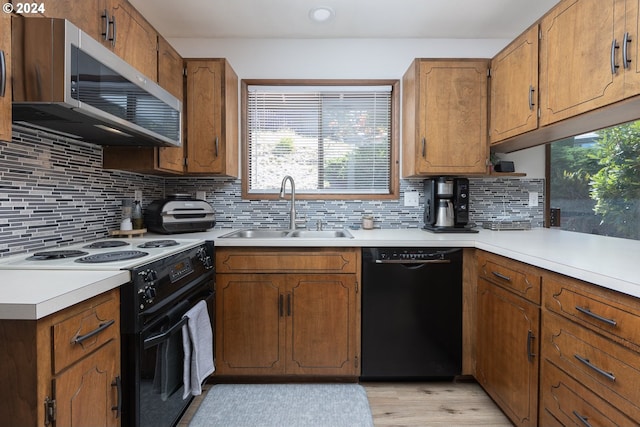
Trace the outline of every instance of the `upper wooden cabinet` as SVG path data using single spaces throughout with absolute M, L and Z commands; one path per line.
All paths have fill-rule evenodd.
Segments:
M 537 128 L 538 124 L 538 69 L 539 25 L 534 25 L 521 35 L 491 60 L 490 73 L 490 116 L 489 139 L 492 144 Z
M 131 4 L 125 0 L 99 0 L 83 1 L 81 5 L 77 0 L 60 0 L 47 3 L 45 13 L 47 17 L 67 19 L 97 40 L 109 47 L 119 56 L 147 77 L 157 82 L 158 76 L 158 62 L 157 55 L 158 47 L 157 32 Z
M 140 173 L 159 174 L 180 174 L 184 173 L 185 146 L 184 141 L 182 147 L 138 147 L 104 146 L 103 151 L 103 167 L 109 169 L 127 170 Z M 184 102 L 183 90 L 184 86 L 184 64 L 182 58 L 165 39 L 160 37 L 159 42 L 157 75 L 160 86 Z
M 638 40 L 638 0 L 564 0 L 541 20 L 540 69 L 540 125 L 547 125 L 615 102 L 640 93 L 640 72 Z
M 486 172 L 488 157 L 487 118 L 487 80 L 489 61 L 482 59 L 458 59 L 454 60 L 432 59 L 416 59 L 412 64 L 403 77 L 403 143 L 403 177 L 439 174 L 470 174 Z
M 11 141 L 12 135 L 12 108 L 11 104 L 12 100 L 11 81 L 11 15 L 6 13 L 0 13 L 0 140 Z
M 226 59 L 188 59 L 186 63 L 186 147 L 187 153 L 186 174 L 219 174 L 238 177 L 238 77 Z

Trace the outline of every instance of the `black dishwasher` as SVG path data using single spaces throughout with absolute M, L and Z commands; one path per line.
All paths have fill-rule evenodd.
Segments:
M 449 379 L 461 374 L 462 356 L 462 250 L 458 248 L 362 248 L 362 363 L 361 380 L 402 380 Z

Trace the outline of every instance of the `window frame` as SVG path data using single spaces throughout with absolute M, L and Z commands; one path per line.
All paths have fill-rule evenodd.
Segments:
M 384 85 L 391 86 L 391 106 L 390 157 L 389 194 L 326 193 L 318 194 L 296 194 L 296 199 L 316 200 L 399 200 L 399 153 L 400 137 L 399 133 L 400 125 L 400 80 L 375 80 L 309 79 L 241 79 L 241 163 L 242 167 L 241 180 L 241 199 L 254 200 L 279 200 L 279 194 L 269 193 L 249 192 L 249 160 L 248 104 L 248 87 L 254 85 L 287 86 L 369 86 Z

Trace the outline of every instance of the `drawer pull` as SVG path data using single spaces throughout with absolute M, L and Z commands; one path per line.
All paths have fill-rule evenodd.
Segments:
M 79 335 L 74 338 L 72 342 L 74 344 L 80 344 L 84 341 L 107 329 L 109 327 L 115 323 L 115 320 L 112 319 L 99 325 L 97 328 L 90 332 L 84 335 Z
M 508 276 L 507 276 L 495 271 L 492 271 L 492 274 L 497 277 L 499 278 L 510 282 L 511 280 L 512 279 Z
M 579 306 L 575 306 L 576 310 L 595 319 L 605 323 L 611 326 L 617 326 L 617 324 L 616 320 L 603 317 L 597 314 L 593 313 L 590 309 Z
M 594 371 L 605 377 L 611 381 L 615 381 L 615 376 L 613 373 L 607 372 L 600 368 L 592 364 L 589 360 L 589 359 L 584 358 L 574 353 L 574 357 L 588 367 Z
M 572 411 L 575 417 L 586 427 L 592 427 L 590 423 L 588 422 L 588 418 L 579 414 L 576 410 Z

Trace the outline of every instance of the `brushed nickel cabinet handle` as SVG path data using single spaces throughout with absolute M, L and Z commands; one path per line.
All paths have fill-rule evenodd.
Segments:
M 508 276 L 507 276 L 495 271 L 492 271 L 492 274 L 497 277 L 503 280 L 511 282 L 511 278 Z
M 109 33 L 110 27 L 110 20 L 109 18 L 107 9 L 105 9 L 101 17 L 104 21 L 104 30 L 101 35 L 103 36 L 103 40 L 105 41 L 109 41 L 110 39 Z
M 529 91 L 529 98 L 528 96 L 529 108 L 532 112 L 533 110 L 535 105 L 533 97 L 535 90 L 533 86 L 531 85 L 530 84 Z
M 115 418 L 120 418 L 121 414 L 122 406 L 122 386 L 121 377 L 117 376 L 111 384 L 112 387 L 116 387 L 117 397 L 117 401 L 116 406 L 112 406 L 112 411 L 116 411 Z
M 216 157 L 220 156 L 219 155 L 219 138 L 217 135 L 214 142 L 215 156 Z
M 592 427 L 590 423 L 588 422 L 588 418 L 579 414 L 576 410 L 574 410 L 572 411 L 575 417 L 586 427 Z
M 80 344 L 84 341 L 96 335 L 105 330 L 116 322 L 113 319 L 106 322 L 100 324 L 97 328 L 90 332 L 84 335 L 79 335 L 75 337 L 72 341 L 72 343 L 76 344 Z
M 535 338 L 535 337 L 532 331 L 528 331 L 527 338 L 527 357 L 529 362 L 532 362 L 535 356 L 535 353 L 533 353 L 533 342 Z
M 592 370 L 603 376 L 609 380 L 613 382 L 616 378 L 614 374 L 610 372 L 608 372 L 600 368 L 593 364 L 587 359 L 578 355 L 579 354 L 574 354 L 574 357 L 579 361 Z
M 0 50 L 0 97 L 5 97 L 6 89 L 7 78 L 6 61 L 5 54 L 4 50 Z
M 613 39 L 611 46 L 611 73 L 615 75 L 616 73 L 617 75 L 617 69 L 620 67 L 616 64 L 615 59 L 615 52 L 619 47 L 619 46 L 616 39 Z
M 607 318 L 604 317 L 592 312 L 589 308 L 587 308 L 579 306 L 575 306 L 575 309 L 584 314 L 590 317 L 614 327 L 617 326 L 617 321 L 613 319 Z
M 628 32 L 625 32 L 624 35 L 622 48 L 623 48 L 622 54 L 623 56 L 623 68 L 626 69 L 630 68 L 631 59 L 628 56 L 629 52 L 628 47 L 628 45 L 632 40 Z

